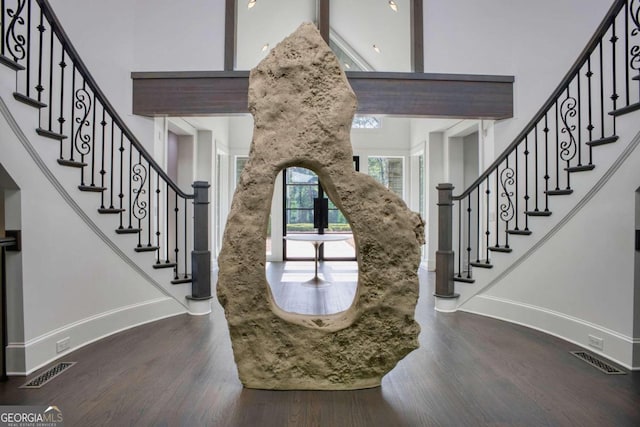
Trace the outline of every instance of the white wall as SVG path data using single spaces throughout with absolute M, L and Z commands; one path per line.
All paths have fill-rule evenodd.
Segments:
M 499 122 L 496 126 L 496 153 L 500 154 L 550 95 L 586 44 L 612 3 L 612 0 L 543 0 L 526 2 L 522 1 L 488 0 L 483 1 L 455 0 L 446 1 L 434 0 L 425 0 L 424 38 L 425 48 L 425 72 L 443 73 L 515 75 L 514 119 Z
M 60 356 L 56 351 L 56 341 L 70 337 L 70 350 L 75 349 L 103 336 L 134 325 L 185 312 L 185 307 L 154 286 L 96 234 L 95 229 L 81 218 L 27 152 L 25 142 L 14 131 L 16 126 L 0 115 L 0 151 L 2 155 L 2 165 L 21 190 L 6 190 L 7 227 L 22 230 L 22 252 L 10 254 L 7 264 L 10 309 L 8 359 L 10 372 L 25 374 Z M 12 100 L 15 112 L 27 111 L 32 125 L 29 129 L 33 135 L 33 113 Z M 58 172 L 67 170 L 55 164 L 55 155 L 44 163 Z M 49 141 L 40 138 L 38 142 L 45 152 L 52 147 Z M 19 311 L 24 313 L 22 325 Z
M 594 152 L 594 160 L 598 167 L 587 175 L 575 176 L 572 181 L 574 192 L 571 196 L 551 201 L 552 217 L 529 221 L 533 236 L 510 241 L 515 253 L 493 255 L 494 271 L 473 270 L 476 282 L 472 287 L 481 287 L 480 293 L 469 299 L 466 294 L 468 287 L 461 289 L 461 309 L 513 321 L 551 333 L 600 353 L 628 367 L 640 368 L 637 353 L 633 361 L 633 348 L 639 341 L 638 330 L 635 330 L 634 285 L 638 279 L 635 264 L 634 235 L 636 208 L 636 191 L 639 183 L 640 145 L 636 115 L 618 120 L 619 141 Z M 590 345 L 589 335 L 605 340 L 603 349 Z M 538 242 L 532 246 L 527 246 L 532 241 Z

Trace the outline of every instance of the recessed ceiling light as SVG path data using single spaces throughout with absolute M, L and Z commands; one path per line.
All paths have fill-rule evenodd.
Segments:
M 265 43 L 262 48 L 261 51 L 264 52 L 268 50 L 269 48 L 269 43 Z
M 350 69 L 350 64 L 348 63 L 344 63 L 345 68 Z
M 381 51 L 379 47 L 376 47 L 378 46 L 374 44 L 373 47 L 373 48 L 377 53 L 381 53 Z
M 249 9 L 253 8 L 256 4 L 257 0 L 249 0 L 247 5 L 248 9 Z
M 388 3 L 389 7 L 395 12 L 399 11 L 398 10 L 398 7 L 394 0 L 389 0 Z M 254 2 L 255 4 L 255 0 L 253 0 Z

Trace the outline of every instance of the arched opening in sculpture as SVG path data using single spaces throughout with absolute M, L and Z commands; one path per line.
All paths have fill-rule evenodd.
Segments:
M 282 227 L 283 231 L 282 262 L 270 262 L 266 264 L 266 275 L 275 304 L 284 311 L 297 314 L 314 315 L 335 314 L 346 310 L 353 304 L 357 290 L 358 268 L 356 260 L 356 249 L 355 238 L 348 219 L 328 195 L 316 173 L 312 170 L 302 167 L 290 166 L 282 170 L 283 179 L 282 192 Z

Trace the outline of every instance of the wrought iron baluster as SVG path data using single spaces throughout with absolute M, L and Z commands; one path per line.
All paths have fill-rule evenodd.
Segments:
M 93 93 L 93 99 L 92 103 L 93 107 L 92 112 L 92 118 L 91 125 L 92 129 L 91 138 L 91 150 L 90 148 L 91 154 L 91 187 L 95 187 L 95 164 L 96 166 L 95 157 L 95 143 L 96 121 L 96 110 L 97 110 L 96 106 L 95 93 Z
M 91 150 L 91 145 L 92 139 L 90 135 L 84 132 L 84 128 L 90 125 L 90 123 L 88 119 L 93 107 L 91 97 L 86 88 L 86 81 L 83 80 L 82 87 L 76 90 L 75 97 L 74 107 L 82 112 L 75 118 L 75 122 L 77 125 L 75 132 L 73 144 L 76 150 L 81 156 L 80 162 L 84 163 L 85 156 L 89 154 Z M 81 168 L 81 186 L 85 186 L 85 168 Z
M 491 195 L 490 186 L 490 180 L 489 175 L 487 175 L 486 182 L 486 188 L 485 192 L 486 196 L 485 210 L 486 222 L 485 236 L 486 242 L 486 249 L 485 247 L 486 255 L 486 259 L 489 259 L 490 235 L 491 234 L 490 229 L 490 211 L 489 207 L 490 203 L 490 193 Z
M 577 111 L 577 125 L 575 128 L 577 135 L 577 139 L 576 143 L 577 147 L 577 166 L 582 166 L 581 146 L 582 144 L 581 134 L 582 129 L 581 120 L 582 117 L 581 112 L 581 82 L 580 73 L 576 73 L 577 85 L 577 93 L 576 97 Z
M 188 276 L 187 272 L 188 266 L 187 260 L 189 251 L 188 250 L 187 242 L 188 236 L 188 214 L 187 216 L 188 210 L 187 200 L 188 199 L 184 198 L 184 278 L 186 279 Z
M 121 134 L 119 151 L 120 153 L 120 169 L 119 173 L 120 179 L 120 191 L 118 195 L 119 201 L 119 211 L 120 209 L 119 218 L 119 229 L 123 229 L 124 216 L 123 214 L 124 210 L 123 206 L 124 206 L 124 160 L 124 150 L 125 152 L 124 143 L 124 134 L 121 128 L 120 131 L 120 136 Z
M 46 108 L 48 109 L 48 129 L 51 133 L 53 131 L 52 126 L 53 95 L 53 75 L 54 41 L 54 32 L 52 26 L 50 33 L 49 68 L 49 87 L 48 85 L 49 100 Z
M 466 249 L 467 255 L 466 260 L 467 258 L 467 267 L 470 271 L 471 255 L 472 250 L 471 245 L 472 241 L 471 228 L 471 215 L 472 211 L 471 202 L 471 192 L 467 197 L 467 224 L 466 237 L 467 245 Z
M 629 51 L 631 56 L 629 63 L 630 68 L 636 71 L 637 75 L 632 78 L 638 82 L 638 91 L 639 103 L 640 101 L 640 45 L 635 44 Z M 640 33 L 640 1 L 631 0 L 630 11 L 630 16 L 632 20 L 634 27 L 631 31 L 630 35 L 633 37 L 637 37 Z
M 510 191 L 508 187 L 513 186 L 515 182 L 514 175 L 517 175 L 509 165 L 509 155 L 506 158 L 506 163 L 505 167 L 500 174 L 500 184 L 502 188 L 502 192 L 500 196 L 507 199 L 504 203 L 500 204 L 500 217 L 505 223 L 505 248 L 509 248 L 509 222 L 513 219 L 515 212 L 512 197 L 514 196 L 514 192 Z
M 75 135 L 75 125 L 76 121 L 75 118 L 75 104 L 76 102 L 75 98 L 76 94 L 76 70 L 75 65 L 73 65 L 72 72 L 72 88 L 71 95 L 72 99 L 71 112 L 71 135 L 73 136 L 73 140 L 70 142 L 69 147 L 70 152 L 69 157 L 69 161 L 74 161 Z
M 593 141 L 593 133 L 594 125 L 593 127 L 592 106 L 592 79 L 593 73 L 591 70 L 591 55 L 587 61 L 587 73 L 585 74 L 587 78 L 588 108 L 588 124 L 587 128 L 588 132 L 588 138 L 589 142 Z M 589 144 L 589 165 L 592 165 L 592 148 Z
M 30 87 L 31 65 L 31 41 L 32 21 L 31 0 L 27 0 L 27 40 L 26 44 L 27 48 L 26 67 L 25 88 L 25 94 L 28 99 L 30 96 Z M 4 9 L 3 7 L 1 19 L 4 20 Z
M 1 32 L 0 37 L 0 55 L 5 56 L 5 17 L 6 12 L 5 4 L 5 0 L 2 0 L 0 3 L 1 12 L 0 21 L 0 28 Z
M 42 102 L 42 93 L 44 89 L 42 85 L 43 69 L 43 41 L 45 28 L 43 23 L 44 17 L 42 10 L 41 9 L 40 14 L 39 24 L 37 28 L 39 32 L 38 62 L 38 83 L 35 88 L 38 94 L 37 97 L 38 102 Z M 42 128 L 42 118 L 40 113 L 39 116 L 39 127 Z M 4 0 L 3 3 L 2 9 L 4 14 Z M 4 18 L 3 20 L 3 26 L 4 24 Z M 4 51 L 2 54 L 4 55 Z M 4 35 L 4 29 L 3 32 Z
M 128 208 L 129 206 L 128 217 L 128 229 L 132 229 L 132 218 L 134 209 L 132 193 L 133 191 L 132 184 L 133 186 L 133 147 L 131 141 L 129 141 L 129 168 L 128 166 L 129 177 L 128 181 L 129 185 L 128 198 L 129 196 Z
M 100 123 L 102 131 L 101 146 L 101 165 L 100 174 L 101 178 L 100 185 L 101 188 L 105 188 L 105 176 L 106 172 L 105 167 L 105 150 L 106 128 L 107 123 L 106 120 L 106 112 L 104 106 L 102 106 L 102 119 Z M 101 204 L 100 208 L 103 209 L 105 208 L 105 191 L 101 191 Z
M 603 44 L 601 39 L 599 46 L 599 67 L 600 89 L 600 116 L 601 122 L 601 139 L 604 139 L 605 135 L 605 123 L 604 102 L 605 98 L 604 91 L 604 71 Z
M 617 86 L 616 55 L 616 45 L 618 38 L 616 35 L 616 24 L 615 17 L 612 21 L 612 35 L 610 39 L 612 50 L 612 88 L 613 92 L 610 98 L 612 101 L 613 111 L 617 110 L 617 101 L 619 97 L 617 93 Z M 616 121 L 614 115 L 612 123 L 613 129 L 613 134 L 616 135 Z
M 477 214 L 477 218 L 476 241 L 476 252 L 477 256 L 476 256 L 478 263 L 480 259 L 480 234 L 481 230 L 480 209 L 480 189 L 479 185 L 476 192 L 477 194 L 477 210 L 476 208 Z M 487 263 L 488 261 L 488 256 L 487 258 Z
M 515 222 L 515 230 L 519 230 L 519 184 L 518 150 L 518 146 L 514 147 L 515 167 L 514 177 L 515 181 L 515 194 L 514 198 L 515 202 L 514 214 Z
M 115 173 L 114 164 L 114 150 L 115 152 L 114 143 L 114 122 L 112 117 L 110 117 L 111 121 L 111 128 L 110 137 L 111 141 L 110 160 L 110 181 L 109 194 L 110 198 L 109 209 L 114 209 L 113 199 L 115 187 L 114 186 L 114 177 Z
M 458 200 L 458 249 L 457 253 L 458 259 L 458 277 L 462 277 L 462 250 L 461 241 L 462 243 L 462 224 L 461 220 L 462 216 L 462 212 L 461 208 L 462 202 Z
M 65 121 L 64 114 L 64 80 L 66 64 L 65 59 L 65 50 L 63 46 L 61 49 L 61 62 L 59 63 L 61 76 L 60 83 L 60 114 L 58 119 L 59 127 L 59 134 L 62 135 L 64 134 L 64 125 Z M 60 149 L 59 153 L 60 159 L 63 159 L 63 140 L 61 139 L 59 143 Z
M 631 53 L 629 47 L 629 4 L 625 1 L 624 7 L 624 11 L 625 21 L 624 19 L 625 27 L 625 35 L 624 39 L 625 43 L 625 56 L 627 53 Z M 630 106 L 630 87 L 629 83 L 630 73 L 630 67 L 625 64 L 625 94 L 626 106 Z
M 560 141 L 560 149 L 559 158 L 566 161 L 567 189 L 570 189 L 570 173 L 568 169 L 570 166 L 570 161 L 575 157 L 577 152 L 576 139 L 573 132 L 576 130 L 576 124 L 571 123 L 571 119 L 575 117 L 577 113 L 577 102 L 575 98 L 571 96 L 569 86 L 566 87 L 566 97 L 562 102 L 560 108 L 560 117 L 562 124 L 561 133 L 566 135 L 568 139 Z
M 132 175 L 131 179 L 133 183 L 138 183 L 137 187 L 132 189 L 132 195 L 135 195 L 131 207 L 132 214 L 137 221 L 138 236 L 138 243 L 137 247 L 142 247 L 142 234 L 141 227 L 142 221 L 148 214 L 148 202 L 142 198 L 147 192 L 145 185 L 148 179 L 148 171 L 142 162 L 142 157 L 140 152 L 138 152 L 138 158 L 136 163 L 131 166 Z M 133 152 L 133 147 L 130 148 Z
M 179 260 L 179 235 L 178 231 L 179 223 L 178 219 L 179 215 L 179 211 L 178 196 L 177 192 L 175 192 L 175 201 L 174 199 L 175 206 L 174 210 L 175 214 L 175 231 L 174 235 L 175 239 L 175 247 L 174 252 L 176 265 L 174 269 L 174 279 L 178 280 Z
M 529 154 L 528 147 L 528 134 L 525 138 L 524 154 L 525 158 L 524 157 L 525 165 L 525 180 L 524 184 L 525 188 L 525 193 L 524 197 L 525 205 L 525 210 L 524 208 L 525 216 L 524 214 L 525 225 L 524 230 L 528 231 L 528 215 L 525 214 L 528 212 L 529 195 L 528 190 L 529 185 L 528 184 L 528 177 L 529 173 L 528 164 L 528 158 Z M 517 213 L 517 206 L 516 211 Z M 516 186 L 517 189 L 517 183 Z
M 25 19 L 21 16 L 27 1 L 23 0 L 17 0 L 15 9 L 9 8 L 5 9 L 3 4 L 2 14 L 3 22 L 5 19 L 5 15 L 11 19 L 5 33 L 5 28 L 3 28 L 3 35 L 6 48 L 15 64 L 24 59 L 27 54 L 25 47 L 26 39 L 22 34 L 17 34 L 17 25 L 21 26 L 25 25 Z M 1 52 L 4 56 L 5 51 Z
M 498 219 L 499 205 L 499 177 L 498 168 L 496 167 L 496 172 L 495 187 L 496 185 L 495 208 L 496 215 L 495 224 L 495 228 L 496 242 L 495 246 L 496 248 L 500 248 L 500 242 L 499 223 Z
M 539 174 L 538 170 L 539 166 L 539 146 L 538 137 L 539 139 L 538 132 L 538 122 L 534 127 L 534 153 L 535 151 L 534 160 L 535 163 L 534 170 L 535 205 L 534 211 L 537 212 L 539 211 Z
M 152 202 L 151 179 L 151 175 L 153 170 L 150 164 L 147 164 L 148 170 L 147 191 L 149 204 L 149 208 L 147 216 L 148 216 L 148 230 L 147 234 L 148 234 L 147 246 L 152 248 L 152 227 L 151 216 L 152 218 L 151 212 Z
M 545 173 L 544 177 L 545 183 L 545 212 L 549 212 L 549 194 L 548 196 L 549 188 L 549 178 L 550 180 L 549 171 L 549 164 L 548 135 L 549 131 L 548 122 L 548 117 L 546 112 L 544 118 L 544 126 L 543 132 L 544 130 L 545 148 Z
M 160 237 L 161 239 L 160 224 L 160 207 L 161 209 L 160 200 L 161 194 L 160 179 L 160 175 L 156 173 L 156 213 L 157 211 L 156 220 L 156 233 L 155 231 L 156 239 L 156 245 L 158 248 L 156 252 L 157 259 L 156 260 L 156 264 L 160 264 L 160 258 L 161 246 L 162 248 Z
M 555 106 L 555 124 L 556 146 L 556 186 L 555 191 L 560 190 L 559 178 L 560 178 L 559 166 L 560 158 L 560 151 L 559 124 L 559 110 L 558 102 L 556 99 Z
M 167 183 L 166 186 L 166 210 L 165 225 L 166 231 L 165 229 L 166 243 L 166 263 L 169 263 L 170 256 L 169 255 L 169 248 L 170 244 L 169 240 L 170 236 L 169 229 L 169 224 L 170 218 L 169 211 L 169 203 L 170 199 L 169 194 L 169 187 Z

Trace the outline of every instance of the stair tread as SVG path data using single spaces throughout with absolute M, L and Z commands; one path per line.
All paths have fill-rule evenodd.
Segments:
M 532 216 L 551 216 L 552 214 L 552 212 L 547 210 L 548 211 L 525 211 L 525 215 Z
M 162 263 L 157 263 L 153 265 L 153 268 L 156 269 L 172 268 L 176 267 L 177 264 L 176 263 L 172 263 L 160 262 Z
M 488 268 L 493 268 L 493 265 L 487 260 L 481 260 L 479 261 L 473 261 L 468 264 L 471 265 L 471 266 L 479 268 L 485 268 L 490 269 Z
M 25 69 L 25 67 L 13 60 L 3 55 L 0 55 L 0 63 L 1 63 L 15 71 L 20 71 Z
M 113 208 L 99 208 L 98 211 L 99 213 L 104 214 L 117 214 L 125 211 L 125 209 Z
M 503 246 L 500 247 L 494 246 L 487 248 L 491 251 L 495 252 L 510 253 L 512 252 L 512 248 L 508 248 Z
M 76 160 L 57 159 L 58 164 L 69 167 L 80 168 L 87 166 L 87 164 L 82 162 L 74 161 Z
M 121 229 L 117 229 L 114 231 L 118 234 L 135 234 L 140 232 L 142 230 L 139 228 L 119 228 Z
M 573 193 L 573 190 L 571 189 L 563 189 L 559 190 L 550 190 L 546 192 L 546 194 L 551 196 L 558 195 L 568 195 Z
M 67 136 L 55 132 L 40 128 L 37 128 L 36 131 L 39 135 L 45 137 L 58 140 L 62 140 L 67 138 Z
M 476 281 L 472 278 L 468 278 L 463 276 L 457 277 L 459 276 L 454 276 L 453 280 L 456 282 L 469 283 L 473 283 Z
M 506 233 L 512 235 L 530 235 L 533 233 L 529 230 L 520 230 L 512 229 L 510 230 L 506 230 Z
M 182 276 L 177 279 L 175 279 L 171 280 L 171 284 L 178 285 L 176 284 L 192 283 L 193 279 L 192 279 L 191 275 L 187 275 L 187 277 Z
M 36 108 L 44 108 L 48 105 L 37 100 L 17 92 L 13 92 L 14 99 L 18 101 Z
M 636 102 L 638 103 L 633 104 L 623 107 L 617 109 L 609 112 L 609 115 L 616 117 L 622 115 L 635 111 L 640 109 L 640 102 Z
M 153 252 L 159 249 L 159 247 L 157 246 L 141 246 L 134 248 L 135 253 L 136 252 Z
M 611 136 L 602 138 L 588 142 L 585 144 L 592 147 L 597 146 L 603 145 L 615 142 L 620 138 L 618 136 L 614 135 L 615 136 Z
M 596 165 L 590 164 L 592 165 L 584 165 L 569 167 L 568 167 L 563 170 L 570 172 L 576 172 L 589 171 L 594 169 Z
M 93 192 L 102 192 L 106 190 L 106 187 L 101 187 L 93 185 L 79 185 L 78 188 L 80 191 Z

